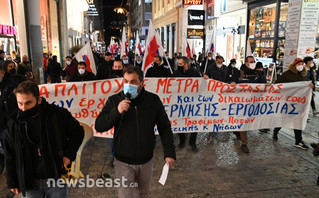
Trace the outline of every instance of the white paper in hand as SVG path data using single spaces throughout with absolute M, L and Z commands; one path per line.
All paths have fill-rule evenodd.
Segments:
M 169 166 L 168 163 L 166 163 L 163 168 L 161 176 L 159 180 L 159 183 L 163 185 L 165 185 L 165 181 L 166 182 L 169 170 Z

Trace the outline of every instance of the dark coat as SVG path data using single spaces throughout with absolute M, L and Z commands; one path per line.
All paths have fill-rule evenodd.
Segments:
M 228 73 L 227 71 L 228 76 L 227 83 L 231 83 L 233 82 L 238 83 L 240 78 L 240 71 L 236 68 L 235 68 L 230 65 L 227 68 Z
M 222 65 L 221 69 L 220 67 L 219 69 L 216 64 L 214 65 L 210 66 L 212 67 L 207 68 L 206 74 L 209 78 L 223 82 L 227 83 L 228 77 L 228 72 L 227 67 L 226 65 Z
M 212 58 L 211 60 L 207 60 L 207 56 L 202 62 L 200 67 L 201 73 L 203 73 L 205 69 L 206 63 L 206 59 L 207 61 L 206 76 L 208 71 L 209 72 L 213 66 L 216 66 L 216 63 L 214 59 Z
M 66 66 L 63 70 L 62 72 L 62 76 L 66 77 L 66 81 L 69 82 L 71 77 L 76 73 L 77 73 L 77 68 L 78 64 L 76 60 L 74 59 L 73 58 L 71 64 Z
M 14 110 L 18 109 L 16 98 L 14 92 L 13 94 L 13 90 L 18 86 L 18 83 L 13 80 L 12 80 L 10 75 L 6 73 L 4 77 L 2 82 L 0 84 L 0 130 L 5 129 L 7 124 L 7 119 L 8 121 L 9 116 Z
M 305 67 L 302 72 L 298 72 L 294 65 L 290 64 L 287 71 L 286 71 L 277 79 L 275 83 L 283 83 L 294 82 L 303 81 L 307 81 L 307 70 Z
M 41 129 L 40 145 L 39 145 L 41 153 L 44 159 L 45 169 L 47 177 L 57 179 L 62 175 L 63 160 L 63 156 L 67 157 L 72 161 L 75 159 L 77 151 L 82 142 L 84 136 L 84 132 L 83 128 L 67 109 L 61 108 L 52 104 L 48 104 L 43 97 L 39 108 L 41 119 L 39 126 Z M 5 156 L 6 176 L 8 188 L 20 188 L 23 193 L 27 190 L 33 187 L 33 168 L 31 150 L 31 145 L 27 137 L 27 128 L 28 123 L 19 109 L 10 116 L 10 120 L 8 122 L 8 133 L 6 134 L 5 145 Z
M 111 77 L 112 75 L 112 71 L 113 61 L 106 61 L 104 60 L 100 66 L 99 66 L 97 71 L 97 75 L 96 75 L 98 80 L 107 79 Z
M 51 60 L 48 65 L 47 70 L 48 75 L 51 77 L 59 77 L 61 75 L 62 71 L 61 64 L 54 60 Z
M 161 66 L 153 66 L 147 70 L 147 72 L 145 76 L 146 77 L 170 77 L 171 75 L 170 69 L 164 67 L 164 65 L 159 65 Z
M 78 71 L 70 78 L 69 82 L 76 82 L 87 81 L 91 81 L 96 80 L 96 76 L 91 72 L 87 72 L 82 75 L 79 74 Z
M 18 66 L 17 73 L 24 76 L 29 72 L 32 72 L 32 67 L 30 63 L 28 62 L 26 63 L 22 62 L 18 64 Z
M 253 70 L 249 68 L 244 64 L 243 64 L 240 69 L 240 73 L 241 73 L 239 81 L 239 83 L 266 83 L 266 78 L 263 76 L 258 74 L 258 73 L 256 69 Z
M 307 80 L 312 82 L 312 83 L 314 86 L 313 91 L 315 91 L 315 82 L 316 74 L 315 67 L 312 67 L 314 68 L 309 68 L 311 69 L 307 70 Z
M 190 69 L 186 71 L 182 71 L 178 70 L 174 72 L 173 77 L 201 77 L 200 73 L 196 70 L 192 68 L 190 68 Z
M 155 137 L 154 128 L 156 124 L 160 135 L 164 151 L 164 158 L 169 157 L 176 159 L 176 156 L 172 131 L 170 122 L 160 99 L 157 95 L 144 90 L 144 87 L 136 99 L 131 100 L 130 107 L 127 112 L 121 115 L 117 109 L 119 103 L 125 99 L 123 91 L 110 97 L 106 103 L 104 108 L 95 121 L 95 129 L 99 132 L 104 132 L 114 127 L 114 135 L 113 139 L 115 156 L 120 161 L 130 164 L 143 164 L 152 159 L 155 145 Z

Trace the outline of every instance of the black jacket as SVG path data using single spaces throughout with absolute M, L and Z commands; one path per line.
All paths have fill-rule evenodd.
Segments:
M 59 77 L 62 73 L 62 69 L 60 63 L 56 62 L 58 61 L 52 60 L 51 60 L 48 65 L 47 70 L 48 75 L 51 77 Z
M 39 145 L 41 153 L 44 159 L 45 169 L 47 177 L 56 179 L 60 177 L 62 173 L 63 161 L 63 156 L 67 157 L 72 161 L 75 159 L 77 151 L 82 142 L 84 135 L 84 131 L 82 127 L 76 119 L 71 114 L 68 110 L 52 104 L 48 104 L 43 97 L 39 108 L 41 119 L 41 123 L 38 124 L 41 129 L 40 145 Z M 27 135 L 28 122 L 19 109 L 10 116 L 10 120 L 8 122 L 8 132 L 5 139 L 5 160 L 7 184 L 9 188 L 20 188 L 23 193 L 27 190 L 33 187 L 33 168 L 31 150 L 31 145 Z
M 112 75 L 112 71 L 113 61 L 108 61 L 104 60 L 98 68 L 97 72 L 97 76 L 96 74 L 98 80 L 105 79 L 107 79 L 111 77 Z
M 190 70 L 184 71 L 178 70 L 174 72 L 173 77 L 201 77 L 200 73 L 196 70 L 192 68 L 188 69 Z
M 244 64 L 243 64 L 240 69 L 241 77 L 240 75 L 239 83 L 266 83 L 266 79 L 265 76 L 261 75 L 259 75 L 256 69 L 253 70 L 249 68 Z
M 222 65 L 222 67 L 218 68 L 216 64 L 214 65 L 210 66 L 212 67 L 207 68 L 206 74 L 209 78 L 223 82 L 227 83 L 228 75 L 228 71 L 226 65 Z
M 28 73 L 26 72 L 32 72 L 32 67 L 30 63 L 29 62 L 25 63 L 26 62 L 22 62 L 18 64 L 18 66 L 17 73 L 24 76 Z
M 241 75 L 239 70 L 236 68 L 231 66 L 231 64 L 227 67 L 228 75 L 227 83 L 231 83 L 233 82 L 238 83 L 240 78 L 240 74 Z
M 91 81 L 96 80 L 96 76 L 91 72 L 87 72 L 83 74 L 85 75 L 81 75 L 77 72 L 70 78 L 69 82 L 76 82 L 87 81 Z
M 214 59 L 212 58 L 211 60 L 207 60 L 207 57 L 202 61 L 200 68 L 202 74 L 203 73 L 205 69 L 206 63 L 206 59 L 207 61 L 207 62 L 206 75 L 208 71 L 209 72 L 213 66 L 216 66 L 216 63 Z
M 173 137 L 170 122 L 160 99 L 157 95 L 144 90 L 144 87 L 136 99 L 131 100 L 130 109 L 122 115 L 117 110 L 118 105 L 125 97 L 123 91 L 110 97 L 106 103 L 104 108 L 95 121 L 95 129 L 99 132 L 104 132 L 114 127 L 114 135 L 113 139 L 115 156 L 120 161 L 130 164 L 143 164 L 152 159 L 155 145 L 155 137 L 154 128 L 156 124 L 160 135 L 164 151 L 164 157 L 171 157 L 176 159 L 176 156 Z
M 12 112 L 18 108 L 16 99 L 14 94 L 13 91 L 18 85 L 18 83 L 11 79 L 11 78 L 10 74 L 7 73 L 6 72 L 2 82 L 0 84 L 0 130 L 5 129 L 6 129 L 7 119 L 8 121 L 9 116 Z
M 153 66 L 147 70 L 147 72 L 145 76 L 146 77 L 170 77 L 171 75 L 171 74 L 170 70 L 164 67 L 164 65 L 157 66 L 155 65 Z

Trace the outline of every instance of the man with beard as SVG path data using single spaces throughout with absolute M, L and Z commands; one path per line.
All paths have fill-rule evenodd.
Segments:
M 32 67 L 31 63 L 30 63 L 27 55 L 25 55 L 22 57 L 22 61 L 23 62 L 19 63 L 17 73 L 24 76 L 26 75 L 30 75 L 30 72 L 32 72 Z
M 39 88 L 37 84 L 31 81 L 24 81 L 13 91 L 17 99 L 18 109 L 12 113 L 8 122 L 7 127 L 8 131 L 5 138 L 5 153 L 6 175 L 7 184 L 11 191 L 18 195 L 21 191 L 24 197 L 66 197 L 67 193 L 67 185 L 49 185 L 48 181 L 56 180 L 56 184 L 61 182 L 57 181 L 65 171 L 65 168 L 75 159 L 77 151 L 82 142 L 84 135 L 84 131 L 77 120 L 71 114 L 68 110 L 49 103 L 42 97 L 40 97 Z
M 163 63 L 162 62 L 162 58 L 160 56 L 156 55 L 153 60 L 154 60 L 153 66 L 147 70 L 146 75 L 146 77 L 170 77 L 171 75 L 170 70 L 167 68 L 165 68 Z
M 115 60 L 113 63 L 112 69 L 113 71 L 112 78 L 118 78 L 123 77 L 123 64 L 122 60 Z

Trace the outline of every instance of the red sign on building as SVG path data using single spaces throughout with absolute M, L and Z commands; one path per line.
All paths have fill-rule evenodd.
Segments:
M 201 0 L 183 0 L 183 4 L 186 5 L 201 5 L 203 1 Z
M 6 35 L 17 35 L 17 32 L 16 27 L 7 25 L 4 25 L 0 24 L 0 36 L 1 34 Z

